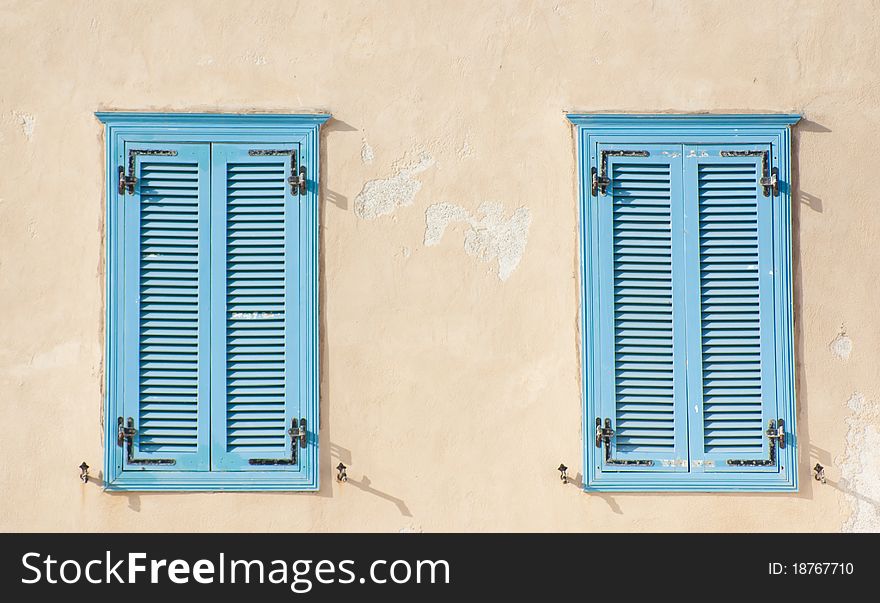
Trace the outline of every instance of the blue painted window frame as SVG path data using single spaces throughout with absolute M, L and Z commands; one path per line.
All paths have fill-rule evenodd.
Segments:
M 746 114 L 742 115 L 674 114 L 591 114 L 571 113 L 566 116 L 576 128 L 579 192 L 580 303 L 582 363 L 585 490 L 614 492 L 677 491 L 712 492 L 756 492 L 797 491 L 798 486 L 793 324 L 791 228 L 791 128 L 802 116 L 795 114 Z M 620 144 L 744 144 L 771 145 L 773 166 L 778 168 L 779 196 L 774 198 L 772 213 L 773 259 L 773 298 L 775 349 L 775 385 L 780 416 L 785 420 L 786 447 L 778 451 L 778 472 L 731 473 L 727 472 L 659 473 L 628 471 L 601 471 L 601 449 L 594 446 L 595 417 L 600 403 L 598 389 L 601 361 L 598 350 L 599 298 L 597 286 L 600 270 L 597 260 L 598 223 L 597 202 L 591 191 L 591 167 L 595 165 L 597 145 L 609 142 Z
M 111 491 L 313 491 L 319 489 L 318 447 L 319 413 L 318 253 L 319 235 L 319 133 L 321 125 L 331 117 L 326 114 L 209 114 L 98 112 L 95 117 L 105 125 L 106 237 L 105 260 L 106 281 L 105 350 L 106 366 L 104 487 Z M 303 417 L 308 424 L 307 447 L 301 450 L 298 471 L 235 471 L 123 471 L 124 447 L 117 445 L 116 417 L 122 416 L 123 408 L 120 356 L 122 342 L 121 313 L 124 228 L 120 206 L 124 199 L 118 192 L 117 166 L 123 165 L 125 141 L 177 143 L 252 143 L 296 142 L 300 149 L 300 165 L 307 167 L 307 190 L 300 198 L 300 323 L 303 330 L 300 366 Z

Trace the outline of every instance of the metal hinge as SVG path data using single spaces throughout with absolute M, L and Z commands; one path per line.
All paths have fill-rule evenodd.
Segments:
M 128 465 L 163 465 L 167 466 L 176 464 L 175 459 L 143 459 L 134 457 L 133 446 L 134 438 L 137 433 L 133 418 L 129 417 L 125 423 L 121 415 L 118 419 L 118 431 L 117 440 L 118 446 L 126 446 L 126 460 Z
M 294 149 L 252 149 L 247 152 L 251 156 L 290 156 L 291 166 L 290 176 L 286 179 L 291 187 L 291 194 L 296 195 L 305 195 L 307 188 L 307 170 L 304 165 L 297 167 L 297 151 Z
M 771 193 L 774 197 L 779 195 L 778 169 L 770 166 L 770 151 L 751 150 L 753 151 L 720 151 L 722 157 L 762 157 L 762 175 L 759 179 L 759 184 L 762 188 L 764 197 L 769 197 Z
M 769 441 L 769 459 L 764 459 L 754 460 L 728 459 L 727 464 L 731 466 L 752 467 L 761 467 L 772 466 L 776 465 L 777 455 L 776 449 L 777 445 L 780 449 L 785 449 L 785 441 L 784 420 L 780 418 L 779 421 L 769 420 L 768 427 L 765 433 Z
M 133 194 L 135 186 L 137 182 L 137 178 L 133 176 L 125 176 L 125 169 L 123 166 L 119 166 L 118 171 L 118 193 L 123 196 L 127 190 L 128 194 Z
M 137 183 L 137 179 L 135 175 L 135 157 L 139 155 L 160 156 L 177 156 L 177 150 L 147 149 L 130 149 L 128 153 L 128 170 L 129 174 L 126 177 L 124 166 L 118 166 L 118 193 L 123 196 L 126 192 L 133 194 Z
M 600 150 L 599 170 L 595 167 L 591 169 L 591 188 L 592 196 L 596 196 L 600 191 L 603 196 L 607 191 L 607 187 L 611 184 L 611 180 L 607 175 L 607 157 L 611 156 L 634 157 L 645 157 L 649 156 L 649 152 L 644 150 Z
M 263 459 L 257 458 L 249 459 L 249 464 L 254 465 L 295 465 L 297 462 L 297 444 L 299 444 L 299 448 L 305 448 L 307 444 L 307 423 L 305 417 L 298 420 L 292 418 L 291 427 L 287 432 L 291 439 L 291 457 L 287 459 Z
M 307 184 L 306 175 L 307 171 L 305 166 L 300 166 L 300 167 L 297 173 L 293 173 L 288 179 L 291 189 L 292 194 L 296 194 L 303 195 L 306 193 Z
M 595 444 L 597 448 L 601 448 L 604 443 L 604 460 L 606 465 L 619 466 L 654 466 L 654 460 L 624 460 L 611 458 L 611 438 L 615 435 L 610 418 L 604 419 L 604 425 L 599 417 L 596 417 L 595 426 Z

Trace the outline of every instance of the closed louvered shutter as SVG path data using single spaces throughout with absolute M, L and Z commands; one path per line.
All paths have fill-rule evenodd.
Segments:
M 300 197 L 292 194 L 288 179 L 293 172 L 300 148 L 294 143 L 269 144 L 217 144 L 213 145 L 212 204 L 213 275 L 212 434 L 212 465 L 214 470 L 257 470 L 288 469 L 299 461 L 297 447 L 293 446 L 288 431 L 301 414 L 299 339 L 299 243 Z
M 125 144 L 126 171 L 137 178 L 131 195 L 120 195 L 124 220 L 123 302 L 121 309 L 123 324 L 123 421 L 135 429 L 124 463 L 130 469 L 209 470 L 209 263 L 209 200 L 210 146 L 206 144 L 159 144 L 130 142 Z
M 611 178 L 606 191 L 599 190 L 592 201 L 598 204 L 599 232 L 600 313 L 601 386 L 599 419 L 604 427 L 607 419 L 614 434 L 607 447 L 600 443 L 601 470 L 687 471 L 687 433 L 683 402 L 686 394 L 685 357 L 683 257 L 681 194 L 681 146 L 641 145 L 636 147 L 599 145 L 597 175 Z
M 765 196 L 759 181 L 763 172 L 764 153 L 770 148 L 724 146 L 705 149 L 685 146 L 685 199 L 687 218 L 689 344 L 689 392 L 691 423 L 691 457 L 697 471 L 776 471 L 778 467 L 766 433 L 771 421 L 777 421 L 773 301 L 772 196 Z

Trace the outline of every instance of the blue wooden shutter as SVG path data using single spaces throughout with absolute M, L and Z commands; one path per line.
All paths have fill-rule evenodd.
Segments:
M 126 143 L 124 148 L 127 173 L 137 179 L 131 194 L 118 197 L 124 214 L 123 319 L 123 422 L 136 430 L 123 463 L 127 470 L 209 470 L 209 280 L 208 230 L 210 147 L 206 144 Z
M 681 204 L 681 147 L 677 145 L 601 145 L 597 148 L 596 179 L 608 178 L 607 187 L 599 186 L 591 202 L 598 203 L 599 227 L 598 259 L 600 276 L 599 296 L 603 301 L 599 314 L 601 373 L 599 416 L 602 428 L 607 419 L 614 434 L 607 447 L 600 441 L 601 471 L 687 471 L 687 430 L 683 403 L 686 393 L 685 361 L 683 243 L 683 218 Z
M 689 401 L 691 456 L 696 471 L 778 471 L 777 455 L 766 432 L 777 417 L 774 338 L 772 205 L 779 198 L 765 194 L 759 179 L 770 169 L 770 146 L 721 145 L 702 147 L 685 147 L 685 177 L 688 257 Z
M 303 403 L 300 387 L 300 278 L 299 269 L 300 198 L 287 180 L 296 172 L 299 144 L 288 143 L 265 144 L 214 144 L 213 149 L 212 238 L 213 242 L 212 383 L 212 466 L 214 470 L 287 470 L 300 467 L 303 451 L 293 442 L 288 430 L 302 417 Z

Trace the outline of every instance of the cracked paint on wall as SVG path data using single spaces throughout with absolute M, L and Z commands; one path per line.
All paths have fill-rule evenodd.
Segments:
M 427 247 L 439 245 L 448 226 L 456 222 L 464 222 L 470 226 L 464 236 L 464 248 L 467 254 L 486 262 L 497 260 L 498 267 L 497 276 L 502 281 L 506 281 L 520 263 L 527 244 L 531 220 L 530 210 L 526 207 L 518 207 L 509 218 L 505 219 L 503 203 L 495 202 L 483 202 L 476 211 L 484 215 L 480 220 L 464 208 L 451 203 L 440 203 L 432 205 L 426 210 L 426 227 L 424 243 Z
M 864 394 L 855 391 L 846 403 L 851 415 L 845 420 L 847 427 L 844 453 L 837 461 L 841 477 L 841 488 L 852 513 L 842 526 L 841 532 L 880 532 L 880 436 L 878 404 L 877 400 L 868 400 Z
M 831 353 L 839 360 L 847 361 L 852 353 L 853 345 L 851 338 L 847 336 L 845 324 L 840 329 L 836 337 L 831 342 L 829 346 Z
M 371 180 L 365 183 L 361 191 L 355 198 L 354 203 L 356 215 L 362 219 L 371 220 L 394 213 L 399 207 L 412 205 L 416 195 L 422 187 L 422 182 L 416 176 L 434 165 L 434 158 L 423 150 L 418 153 L 418 158 L 410 163 L 399 159 L 393 166 L 394 174 L 387 178 Z

